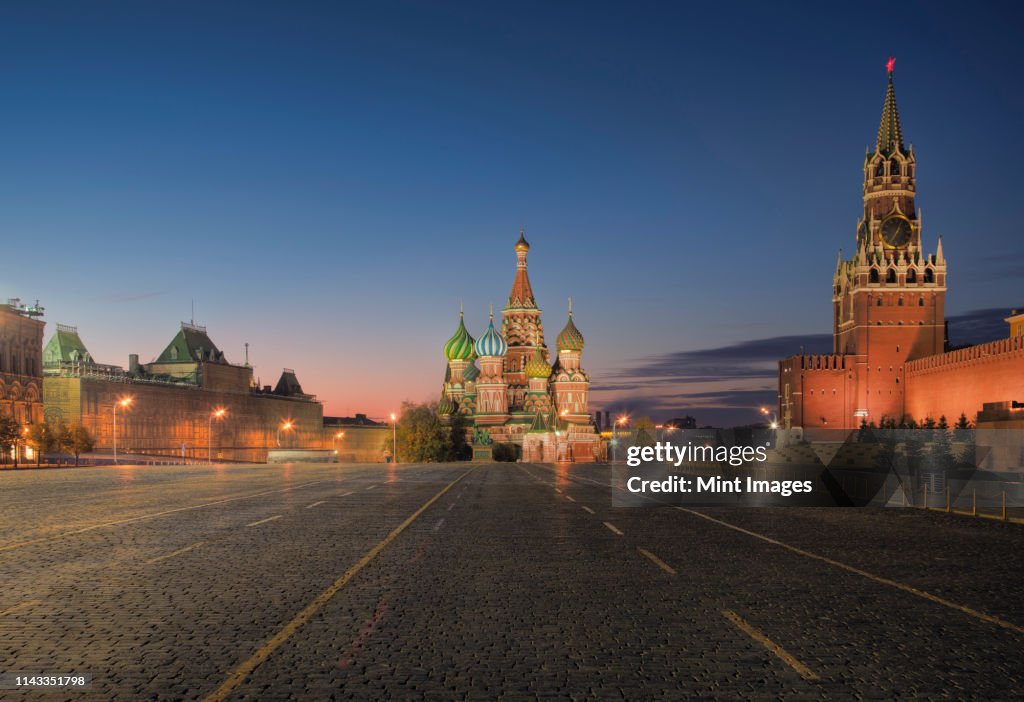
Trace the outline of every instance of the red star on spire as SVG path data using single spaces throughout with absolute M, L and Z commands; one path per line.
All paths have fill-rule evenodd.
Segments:
M 886 64 L 887 70 L 889 74 L 893 73 L 895 62 L 895 58 L 890 56 Z

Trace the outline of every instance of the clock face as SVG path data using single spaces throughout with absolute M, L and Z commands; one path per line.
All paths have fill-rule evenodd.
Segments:
M 885 244 L 890 247 L 895 248 L 904 247 L 910 242 L 912 233 L 912 227 L 908 219 L 900 216 L 896 215 L 888 218 L 882 222 L 881 229 L 881 235 Z

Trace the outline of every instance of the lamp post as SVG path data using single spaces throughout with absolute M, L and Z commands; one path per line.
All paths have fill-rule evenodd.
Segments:
M 332 443 L 334 450 L 334 454 L 338 457 L 337 441 L 344 438 L 346 432 L 342 431 L 338 431 L 340 432 L 335 433 L 333 438 Z
M 612 452 L 612 463 L 614 464 L 616 459 L 617 437 L 617 430 L 620 425 L 625 425 L 628 420 L 628 415 L 622 415 L 616 419 L 613 425 Z
M 129 396 L 120 398 L 114 405 L 113 410 L 113 462 L 118 464 L 117 453 L 117 412 L 118 406 L 125 410 L 132 404 L 133 398 Z
M 217 408 L 210 412 L 208 419 L 208 463 L 212 464 L 212 455 L 213 433 L 212 427 L 214 419 L 221 420 L 226 415 L 227 411 L 225 408 Z
M 393 428 L 393 447 L 392 462 L 397 465 L 398 461 L 397 444 L 397 421 L 395 413 L 391 413 L 390 418 L 392 422 Z
M 290 420 L 284 420 L 278 427 L 277 431 L 277 435 L 276 442 L 278 447 L 281 447 L 281 431 L 290 431 L 294 428 L 294 423 Z

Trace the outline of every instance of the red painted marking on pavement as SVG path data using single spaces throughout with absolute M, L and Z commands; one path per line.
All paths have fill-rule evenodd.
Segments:
M 388 604 L 386 599 L 382 599 L 379 604 L 373 616 L 370 618 L 344 656 L 339 662 L 338 667 L 344 669 L 351 665 L 356 655 L 373 633 L 380 621 L 385 615 L 388 609 Z

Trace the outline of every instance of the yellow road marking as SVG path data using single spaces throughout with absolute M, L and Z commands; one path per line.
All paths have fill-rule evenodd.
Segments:
M 450 483 L 432 497 L 369 551 L 353 566 L 302 610 L 276 634 L 262 645 L 254 654 L 231 672 L 223 683 L 213 692 L 205 698 L 203 702 L 221 702 L 233 691 L 260 665 L 278 648 L 321 609 L 350 581 L 384 549 L 441 497 L 470 473 L 474 469 L 470 469 Z
M 723 615 L 738 628 L 760 644 L 792 668 L 802 677 L 807 680 L 819 680 L 819 676 L 760 631 L 748 623 L 731 610 L 722 610 Z
M 780 547 L 810 559 L 819 561 L 840 569 L 866 578 L 874 582 L 892 587 L 907 593 L 912 594 L 986 622 L 1020 634 L 1024 634 L 1024 627 L 960 604 L 945 599 L 928 592 L 900 582 L 874 574 L 851 565 L 795 547 L 778 540 L 729 523 L 698 511 L 674 505 L 677 510 L 691 514 Z M 625 490 L 611 484 L 580 477 L 572 479 L 582 480 L 625 492 Z
M 590 514 L 595 514 L 595 511 L 587 506 L 581 504 L 581 508 L 586 511 Z
M 668 574 L 675 576 L 676 572 L 674 569 L 651 552 L 641 548 L 638 548 L 638 552 L 646 557 Z
M 164 555 L 150 559 L 144 562 L 147 565 L 151 565 L 156 563 L 182 554 L 204 545 L 206 541 L 201 541 Z
M 622 531 L 612 524 L 608 522 L 603 522 L 604 526 L 605 526 L 616 535 L 622 536 L 624 535 Z
M 0 617 L 18 612 L 36 605 L 41 604 L 42 600 L 28 600 L 1 611 L 0 612 Z
M 106 527 L 117 526 L 176 513 L 193 510 L 230 502 L 258 497 L 263 495 L 295 489 L 321 483 L 325 481 L 319 480 L 278 489 L 268 490 L 252 494 L 218 500 L 201 504 L 182 507 L 144 515 L 101 523 L 62 533 L 21 542 L 0 546 L 0 553 L 35 544 L 48 542 Z
M 773 538 L 751 531 L 705 514 L 677 506 L 679 510 L 690 513 L 721 525 L 783 548 L 800 555 L 864 577 L 875 582 L 893 587 L 905 592 L 916 595 L 932 602 L 948 607 L 984 621 L 1002 627 L 1019 634 L 1024 634 L 1024 628 L 1012 623 L 966 606 L 955 603 L 909 585 L 865 571 L 859 568 L 790 545 Z
M 306 506 L 306 509 L 310 509 L 316 507 L 325 503 L 325 501 L 320 501 L 316 502 Z
M 259 525 L 279 519 L 284 515 L 276 515 L 271 517 L 270 517 L 247 524 L 246 523 L 246 527 L 251 527 Z

